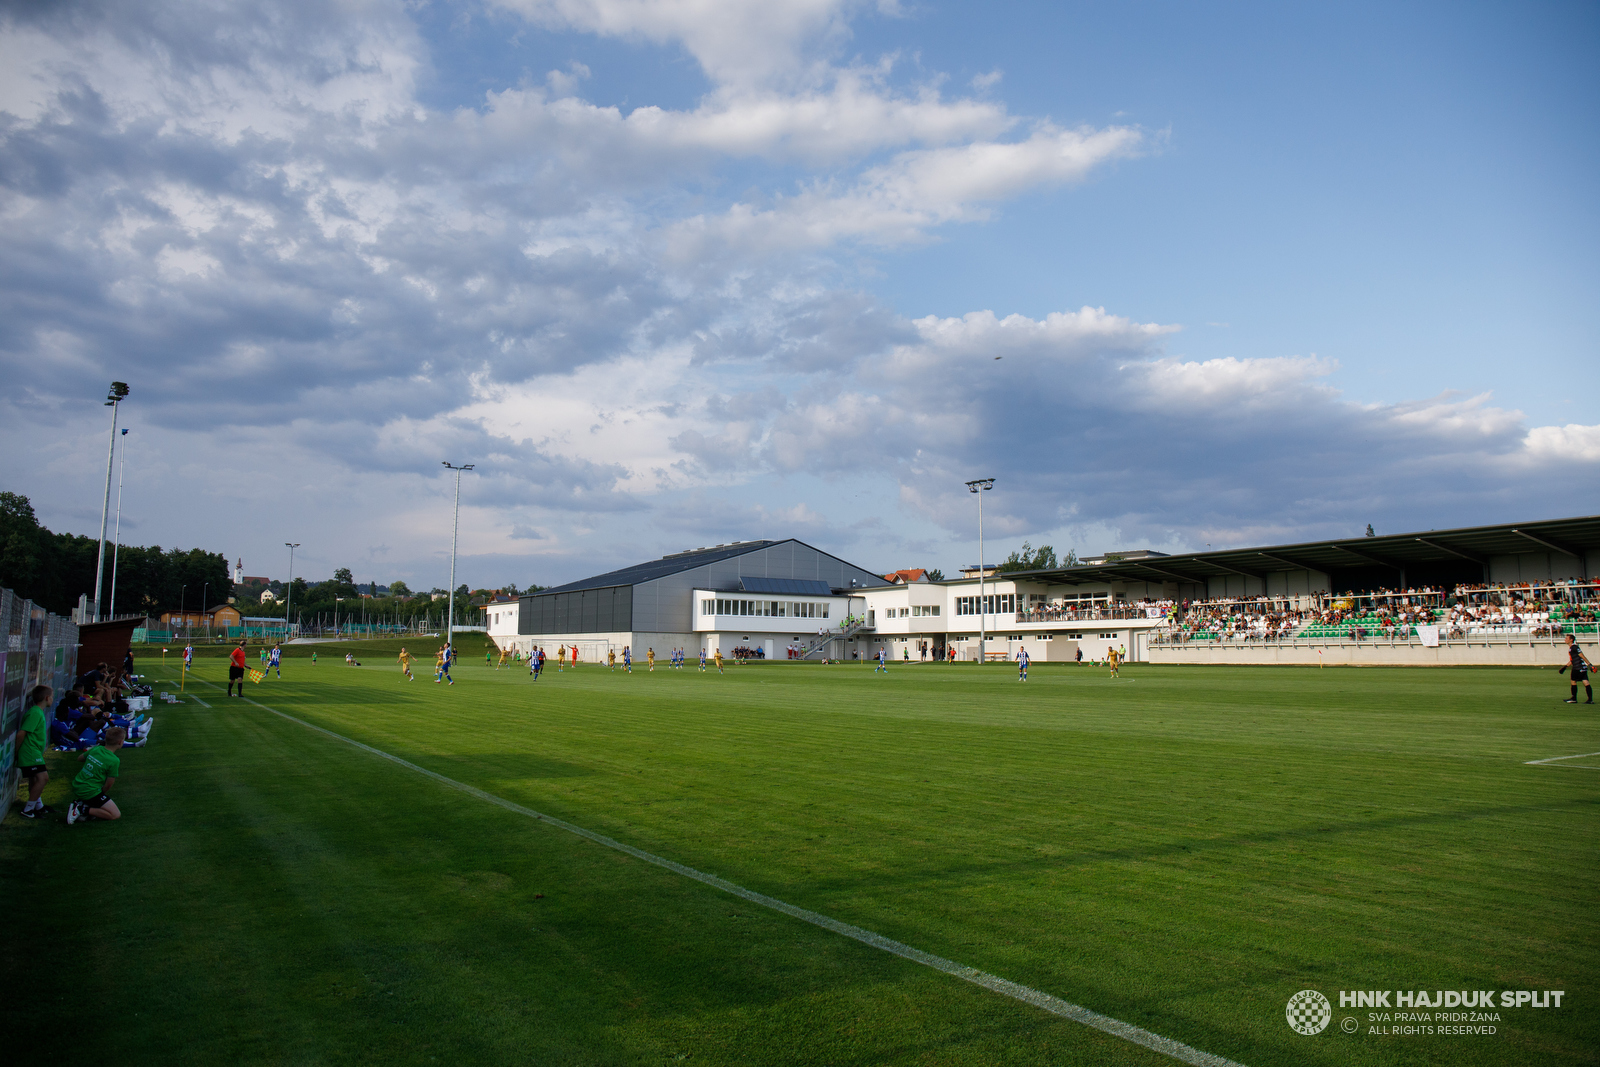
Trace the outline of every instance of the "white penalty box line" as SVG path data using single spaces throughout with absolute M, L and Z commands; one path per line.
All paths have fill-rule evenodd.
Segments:
M 1593 752 L 1591 753 L 1554 757 L 1537 760 L 1525 761 L 1525 765 L 1538 765 L 1558 763 L 1562 761 L 1580 759 L 1600 756 L 1600 752 Z
M 928 967 L 1141 1046 L 1195 1067 L 1244 1067 L 1237 1062 L 1198 1049 L 1039 991 L 906 945 L 873 932 L 782 901 L 516 803 L 415 764 L 394 755 L 244 697 L 246 702 L 298 725 L 398 765 L 449 787 L 501 808 L 540 821 L 597 844 L 702 883 L 745 900 Z M 197 678 L 216 689 L 214 683 Z

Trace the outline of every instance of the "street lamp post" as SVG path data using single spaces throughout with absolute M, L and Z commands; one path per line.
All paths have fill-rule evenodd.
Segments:
M 987 607 L 985 593 L 985 581 L 983 548 L 982 492 L 992 489 L 995 479 L 990 478 L 972 480 L 965 483 L 971 492 L 978 495 L 979 568 L 980 586 L 979 606 L 980 612 L 980 656 L 978 661 L 980 665 L 986 662 L 986 633 Z
M 338 636 L 340 632 L 339 628 L 338 609 L 338 605 L 346 598 L 340 597 L 335 597 L 336 606 L 335 617 L 335 635 Z
M 123 486 L 123 476 L 125 468 L 126 441 L 118 463 L 118 480 L 115 531 L 113 537 L 113 569 L 107 618 L 115 618 L 115 601 L 120 543 L 120 509 Z M 129 428 L 123 428 L 120 435 L 125 438 L 129 432 Z
M 286 588 L 286 615 L 285 636 L 287 637 L 291 631 L 292 623 L 292 594 L 293 572 L 293 557 L 295 548 L 299 547 L 299 543 L 285 543 L 286 547 L 290 547 L 289 575 L 288 584 Z
M 180 586 L 180 623 L 185 629 L 187 637 L 188 628 L 185 605 L 186 591 L 186 583 Z
M 207 619 L 206 626 L 206 637 L 209 642 L 211 636 L 210 617 L 206 612 L 205 603 L 207 602 L 208 582 L 204 582 L 202 587 L 201 610 L 201 614 Z
M 117 433 L 117 421 L 120 401 L 128 395 L 129 389 L 125 382 L 112 382 L 104 405 L 114 408 L 108 447 L 108 465 L 102 515 L 102 526 L 99 540 L 95 589 L 95 621 L 100 621 L 103 574 L 103 555 L 109 517 L 111 481 Z
M 461 473 L 473 470 L 476 464 L 456 466 L 442 460 L 442 464 L 455 472 L 455 496 L 452 541 L 452 548 L 446 636 L 446 647 L 453 653 L 453 606 L 456 587 L 456 561 L 459 525 L 459 497 Z

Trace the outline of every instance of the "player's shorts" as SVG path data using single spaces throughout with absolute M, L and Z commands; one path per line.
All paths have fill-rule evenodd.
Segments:
M 74 798 L 91 809 L 102 808 L 111 801 L 109 795 L 102 792 L 91 798 Z
M 18 768 L 19 775 L 24 778 L 31 778 L 39 774 L 46 773 L 48 769 L 43 763 L 38 765 L 22 766 Z
M 242 680 L 244 676 L 245 668 L 237 666 L 230 665 L 229 670 L 229 682 Z
M 1587 680 L 1590 672 L 1587 666 L 1579 665 L 1573 667 L 1570 672 L 1570 676 L 1573 681 L 1580 681 Z

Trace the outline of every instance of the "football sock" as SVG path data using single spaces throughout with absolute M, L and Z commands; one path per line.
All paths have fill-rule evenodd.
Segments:
M 1576 699 L 1577 691 L 1577 685 L 1575 682 L 1570 685 L 1571 697 L 1574 701 Z

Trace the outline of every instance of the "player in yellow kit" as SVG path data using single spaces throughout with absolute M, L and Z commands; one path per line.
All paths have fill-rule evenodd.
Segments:
M 652 647 L 647 649 L 647 655 L 648 671 L 653 672 L 655 668 L 655 655 Z
M 719 674 L 724 673 L 723 657 L 720 651 L 720 646 L 714 651 L 714 661 Z
M 1111 670 L 1111 677 L 1119 677 L 1119 670 L 1121 659 L 1120 652 L 1115 648 L 1111 648 L 1108 652 L 1108 660 Z
M 399 652 L 398 661 L 404 675 L 409 680 L 414 680 L 414 676 L 411 668 L 412 657 L 403 646 Z
M 616 663 L 616 653 L 614 648 L 612 648 L 607 650 L 607 662 L 609 669 L 614 671 Z

